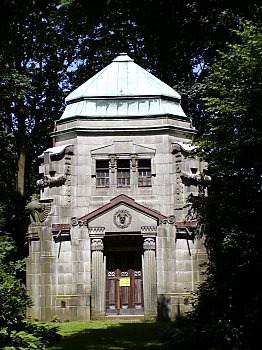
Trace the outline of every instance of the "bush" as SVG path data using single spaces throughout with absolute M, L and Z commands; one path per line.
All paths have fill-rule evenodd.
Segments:
M 58 333 L 58 327 L 45 324 L 32 323 L 25 321 L 26 313 L 26 308 L 32 304 L 24 286 L 21 281 L 17 276 L 18 272 L 21 272 L 21 262 L 13 261 L 11 257 L 15 249 L 15 246 L 10 235 L 1 231 L 4 223 L 1 204 L 0 206 L 0 303 L 1 307 L 0 318 L 0 349 L 9 350 L 34 350 L 32 349 L 42 350 L 53 343 L 59 340 L 61 336 Z
M 182 350 L 203 350 L 201 349 L 210 350 L 225 350 L 244 349 L 239 339 L 239 337 L 241 330 L 232 326 L 231 323 L 219 320 L 216 322 L 201 324 L 189 317 L 181 317 L 171 324 L 165 331 L 161 339 L 172 348 Z

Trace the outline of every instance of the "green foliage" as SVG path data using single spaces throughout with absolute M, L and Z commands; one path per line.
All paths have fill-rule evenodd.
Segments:
M 45 346 L 55 343 L 61 339 L 61 335 L 59 334 L 60 326 L 54 325 L 55 324 L 39 323 L 26 323 L 26 327 L 25 328 L 26 332 L 33 334 L 36 337 L 40 339 Z
M 26 313 L 26 308 L 31 306 L 31 302 L 24 286 L 18 276 L 18 275 L 25 264 L 21 261 L 13 261 L 12 257 L 16 247 L 13 240 L 9 234 L 1 230 L 5 227 L 4 208 L 1 204 L 0 207 L 0 303 L 1 307 L 0 318 L 0 348 L 5 350 L 9 349 L 17 349 L 21 350 L 26 349 L 35 349 L 40 350 L 60 339 L 58 332 L 58 328 L 56 327 L 45 324 L 35 324 L 25 321 Z
M 25 288 L 21 284 L 21 282 L 17 280 L 15 276 L 9 273 L 2 270 L 0 273 L 0 298 L 1 308 L 0 323 L 0 327 L 14 327 L 20 324 L 24 320 L 26 309 L 26 307 L 30 305 L 29 298 L 26 293 Z
M 9 349 L 30 350 L 37 349 L 41 350 L 45 349 L 45 347 L 41 340 L 32 334 L 28 333 L 25 331 L 12 331 L 10 335 L 11 345 L 12 343 L 11 347 L 9 346 L 2 348 L 6 350 Z
M 23 322 L 19 330 L 11 330 L 11 331 L 6 328 L 0 329 L 0 343 L 1 349 L 14 349 L 25 350 L 23 349 L 31 350 L 35 349 L 39 350 L 43 350 L 61 339 L 61 337 L 58 331 L 58 327 L 54 327 L 53 325 L 32 323 Z
M 262 253 L 260 249 L 262 242 L 260 219 L 262 203 L 261 198 L 261 181 L 262 159 L 261 151 L 262 139 L 262 101 L 261 96 L 262 54 L 262 38 L 261 27 L 257 27 L 249 22 L 241 24 L 241 28 L 237 33 L 237 43 L 228 45 L 227 49 L 219 54 L 219 56 L 209 68 L 209 74 L 200 87 L 200 92 L 207 116 L 207 124 L 206 133 L 200 138 L 198 155 L 209 163 L 209 173 L 212 179 L 209 189 L 209 195 L 203 204 L 206 241 L 209 257 L 208 274 L 205 282 L 200 286 L 193 305 L 193 311 L 181 322 L 176 322 L 171 332 L 171 343 L 188 350 L 197 337 L 200 348 L 211 349 L 256 349 L 260 341 L 260 326 L 262 322 L 262 289 L 258 279 L 258 274 L 261 269 Z M 195 328 L 181 345 L 181 336 L 191 327 Z
M 48 135 L 53 129 L 55 120 L 60 117 L 65 105 L 64 98 L 67 93 L 85 81 L 106 65 L 120 52 L 128 52 L 135 61 L 178 90 L 182 95 L 183 107 L 198 129 L 203 130 L 203 111 L 196 98 L 198 94 L 192 87 L 196 81 L 201 81 L 206 74 L 205 68 L 217 55 L 216 49 L 224 49 L 226 40 L 232 41 L 234 37 L 230 29 L 239 26 L 239 18 L 255 19 L 259 2 L 238 3 L 225 1 L 184 1 L 162 0 L 155 4 L 150 0 L 123 1 L 117 0 L 99 0 L 94 4 L 85 1 L 65 0 L 46 1 L 34 0 L 23 2 L 19 0 L 6 0 L 0 3 L 0 10 L 4 15 L 0 25 L 0 149 L 2 156 L 0 163 L 0 196 L 8 206 L 9 219 L 7 223 L 20 249 L 21 255 L 25 254 L 23 240 L 28 222 L 23 208 L 31 193 L 36 192 L 37 157 L 42 151 L 51 146 L 51 139 Z
M 251 272 L 261 267 L 260 252 L 255 248 L 261 245 L 257 222 L 259 216 L 261 160 L 259 151 L 261 143 L 261 32 L 249 23 L 239 37 L 231 29 L 240 28 L 240 18 L 250 19 L 260 27 L 261 8 L 258 0 L 249 2 L 199 0 L 195 1 L 161 0 L 156 4 L 150 0 L 110 0 L 99 0 L 92 6 L 91 2 L 71 0 L 39 1 L 4 0 L 0 5 L 0 10 L 4 15 L 0 23 L 0 153 L 0 198 L 6 204 L 5 215 L 7 219 L 4 228 L 11 232 L 18 246 L 18 253 L 24 256 L 24 236 L 28 221 L 25 210 L 25 202 L 36 189 L 37 157 L 45 149 L 51 146 L 51 140 L 47 135 L 53 128 L 53 123 L 61 114 L 64 107 L 64 97 L 69 91 L 78 86 L 111 61 L 119 52 L 126 51 L 141 65 L 182 93 L 183 107 L 201 133 L 207 131 L 200 143 L 203 158 L 208 161 L 212 180 L 207 206 L 203 218 L 207 217 L 205 224 L 210 261 L 211 290 L 205 296 L 210 302 L 210 311 L 217 305 L 217 312 L 224 308 L 230 316 L 231 322 L 245 328 L 240 322 L 245 314 L 247 324 L 253 323 L 255 331 L 260 311 L 254 305 L 260 305 L 260 291 Z M 6 264 L 14 245 L 9 235 L 1 240 L 3 274 L 18 273 L 18 263 Z M 25 192 L 17 193 L 19 160 L 25 160 L 25 169 L 22 173 L 22 179 L 25 183 Z M 21 293 L 16 296 L 22 304 L 24 290 L 21 284 L 7 276 L 12 291 L 16 286 Z M 216 302 L 209 295 L 216 291 Z M 238 39 L 241 45 L 231 45 Z M 3 293 L 9 289 L 5 284 Z
M 174 322 L 163 332 L 162 339 L 165 343 L 169 344 L 171 349 L 173 347 L 182 350 L 188 350 L 192 349 L 197 350 L 237 350 L 242 348 L 238 341 L 239 334 L 241 334 L 241 330 L 233 326 L 230 321 L 226 322 L 225 320 L 218 319 L 217 322 L 199 324 L 199 319 L 188 317 L 185 318 L 181 317 Z

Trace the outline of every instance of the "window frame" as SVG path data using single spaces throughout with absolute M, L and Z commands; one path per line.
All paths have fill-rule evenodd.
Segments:
M 151 159 L 145 158 L 143 159 L 138 159 L 138 187 L 140 188 L 147 187 L 152 187 L 152 170 Z
M 120 158 L 121 159 L 117 159 L 117 188 L 127 188 L 131 186 L 131 174 L 130 159 L 126 158 L 122 159 Z
M 96 188 L 100 189 L 105 188 L 109 188 L 110 186 L 110 177 L 109 164 L 109 160 L 105 159 L 96 159 Z M 100 163 L 104 163 L 104 166 L 98 167 L 98 163 L 100 162 Z M 99 174 L 100 172 L 101 174 L 101 175 Z M 104 181 L 104 185 L 103 183 Z

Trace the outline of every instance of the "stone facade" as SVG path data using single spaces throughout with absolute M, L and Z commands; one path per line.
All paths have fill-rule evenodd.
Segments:
M 200 265 L 207 258 L 202 240 L 195 239 L 196 218 L 191 209 L 190 197 L 198 195 L 204 181 L 210 181 L 204 170 L 206 165 L 188 156 L 193 147 L 190 143 L 195 132 L 180 105 L 180 96 L 172 89 L 137 65 L 125 54 L 121 54 L 111 64 L 69 95 L 66 100 L 67 106 L 53 133 L 55 145 L 40 155 L 39 180 L 40 199 L 30 202 L 29 207 L 31 221 L 26 238 L 29 242 L 29 255 L 27 259 L 27 286 L 34 305 L 27 311 L 30 317 L 44 321 L 56 318 L 63 320 L 85 320 L 117 315 L 142 315 L 146 318 L 173 318 L 189 309 L 190 293 L 203 278 Z

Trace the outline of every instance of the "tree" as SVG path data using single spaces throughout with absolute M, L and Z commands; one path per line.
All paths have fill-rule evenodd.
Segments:
M 240 18 L 254 19 L 257 12 L 258 1 L 253 1 L 248 3 L 236 0 L 230 1 L 222 0 L 198 1 L 162 0 L 156 2 L 149 0 L 112 0 L 108 1 L 100 0 L 95 7 L 87 1 L 64 0 L 69 9 L 68 15 L 71 22 L 76 20 L 75 30 L 83 35 L 83 28 L 89 28 L 90 19 L 94 25 L 94 31 L 87 34 L 84 40 L 85 45 L 79 51 L 79 57 L 83 59 L 79 73 L 83 77 L 89 78 L 90 74 L 107 63 L 120 52 L 126 52 L 132 56 L 138 64 L 149 70 L 159 78 L 176 89 L 183 94 L 182 103 L 186 112 L 194 121 L 196 127 L 202 131 L 202 113 L 192 92 L 192 87 L 196 80 L 201 80 L 205 73 L 205 68 L 217 55 L 217 49 L 225 48 L 225 42 L 234 40 L 231 30 L 237 28 Z M 77 80 L 81 79 L 76 70 L 75 75 Z
M 3 165 L 1 169 L 0 182 L 1 186 L 0 191 L 1 198 L 8 207 L 8 214 L 6 223 L 9 231 L 14 235 L 22 256 L 24 252 L 24 235 L 29 222 L 25 208 L 26 202 L 31 194 L 36 191 L 37 157 L 45 149 L 52 145 L 49 134 L 53 129 L 55 119 L 60 117 L 64 104 L 64 87 L 67 80 L 67 68 L 74 59 L 75 50 L 70 51 L 70 35 L 65 35 L 64 29 L 67 25 L 66 17 L 59 1 L 46 1 L 32 0 L 25 2 L 18 0 L 6 0 L 1 2 L 0 9 L 5 15 L 0 25 L 0 137 L 5 140 L 0 145 Z
M 195 306 L 188 320 L 195 329 L 187 340 L 199 338 L 199 348 L 211 349 L 256 349 L 260 341 L 260 327 L 262 320 L 262 289 L 258 279 L 262 266 L 262 254 L 260 249 L 262 242 L 260 218 L 262 204 L 261 197 L 261 182 L 262 160 L 261 150 L 262 142 L 262 101 L 261 97 L 262 85 L 261 81 L 262 67 L 262 37 L 261 26 L 254 26 L 250 21 L 240 24 L 241 29 L 237 32 L 238 42 L 234 44 L 229 44 L 224 52 L 220 52 L 218 57 L 210 67 L 209 74 L 199 87 L 203 105 L 208 116 L 207 131 L 198 141 L 199 150 L 198 155 L 209 163 L 209 173 L 212 179 L 204 211 L 206 243 L 209 255 L 208 275 L 206 281 L 199 289 Z M 184 324 L 180 329 L 185 329 Z
M 30 299 L 22 282 L 19 276 L 24 265 L 22 261 L 18 260 L 14 260 L 14 253 L 16 249 L 14 242 L 10 234 L 4 231 L 5 221 L 4 212 L 4 208 L 0 202 L 0 302 L 1 306 L 0 321 L 0 349 L 45 349 L 47 346 L 60 339 L 60 336 L 57 332 L 57 328 L 46 324 L 34 324 L 26 321 L 26 308 L 30 307 L 31 303 Z
M 51 146 L 51 139 L 47 135 L 52 131 L 54 121 L 60 117 L 64 107 L 64 98 L 67 93 L 85 81 L 107 64 L 120 52 L 126 51 L 140 64 L 183 94 L 182 103 L 187 114 L 194 119 L 195 125 L 201 129 L 203 112 L 200 105 L 195 103 L 196 98 L 192 92 L 192 85 L 206 73 L 204 68 L 216 55 L 216 48 L 224 48 L 225 39 L 231 40 L 230 28 L 238 25 L 240 16 L 253 18 L 257 1 L 245 3 L 234 1 L 182 1 L 161 0 L 157 4 L 149 0 L 136 1 L 100 0 L 94 4 L 85 1 L 63 0 L 48 1 L 32 0 L 25 2 L 18 0 L 4 0 L 0 5 L 0 9 L 5 15 L 0 24 L 0 121 L 2 133 L 12 139 L 9 148 L 13 155 L 9 169 L 8 191 L 2 195 L 10 202 L 10 226 L 16 227 L 12 231 L 18 231 L 17 237 L 23 237 L 27 222 L 18 218 L 24 215 L 25 202 L 35 190 L 35 175 L 37 171 L 37 157 L 45 149 Z M 202 67 L 197 74 L 196 67 Z

